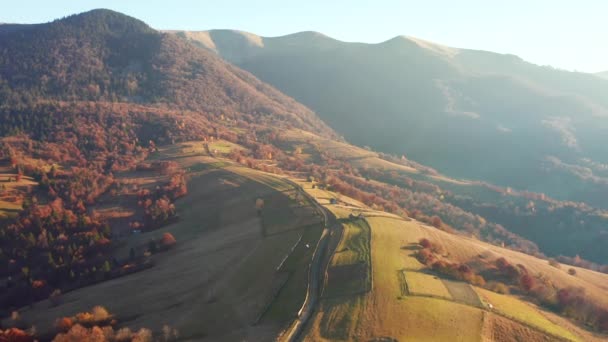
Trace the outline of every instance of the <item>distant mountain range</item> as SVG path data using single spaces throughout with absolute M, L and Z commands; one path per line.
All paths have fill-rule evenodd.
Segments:
M 563 199 L 591 202 L 606 207 L 608 188 L 608 151 L 605 147 L 608 130 L 608 82 L 591 74 L 571 72 L 531 64 L 516 56 L 482 51 L 451 48 L 410 37 L 400 36 L 378 44 L 349 43 L 336 40 L 316 32 L 303 32 L 285 36 L 270 38 L 244 32 L 224 30 L 201 32 L 172 32 L 222 56 L 228 61 L 250 72 L 311 108 L 335 130 L 356 144 L 399 155 L 403 154 L 455 177 L 481 179 L 501 185 L 541 192 Z

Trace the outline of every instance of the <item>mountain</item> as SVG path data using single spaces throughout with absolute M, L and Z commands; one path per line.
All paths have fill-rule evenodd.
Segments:
M 608 131 L 608 82 L 589 74 L 569 72 L 528 63 L 516 56 L 447 47 L 410 37 L 400 36 L 378 44 L 349 43 L 339 41 L 315 32 L 305 32 L 279 37 L 268 38 L 237 31 L 214 30 L 205 32 L 173 32 L 245 69 L 311 108 L 334 129 L 355 144 L 398 155 L 405 154 L 412 159 L 440 170 L 454 177 L 485 180 L 500 185 L 544 193 L 564 200 L 585 201 L 606 207 L 608 153 L 603 147 Z
M 596 73 L 596 75 L 602 78 L 608 79 L 608 71 L 606 71 L 602 72 Z
M 174 108 L 186 109 L 243 120 L 253 123 L 272 118 L 278 126 L 287 125 L 331 134 L 331 130 L 308 109 L 247 73 L 225 62 L 214 54 L 193 47 L 182 39 L 153 30 L 147 24 L 119 13 L 106 10 L 94 10 L 81 14 L 72 16 L 46 24 L 21 26 L 6 30 L 0 30 L 0 44 L 3 48 L 0 54 L 0 99 L 5 103 L 29 101 L 44 99 L 62 101 L 98 101 L 127 102 L 152 105 L 167 104 Z

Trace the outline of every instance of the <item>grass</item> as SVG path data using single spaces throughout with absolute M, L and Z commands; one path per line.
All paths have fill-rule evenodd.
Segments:
M 340 296 L 358 293 L 362 293 L 370 289 L 371 283 L 370 228 L 365 221 L 357 219 L 358 220 L 345 220 L 343 223 L 343 233 L 340 241 L 331 260 L 328 270 L 328 277 L 327 286 L 323 296 Z
M 466 304 L 479 307 L 483 307 L 483 303 L 481 301 L 478 295 L 472 287 L 471 285 L 465 282 L 461 281 L 447 279 L 443 279 L 442 281 L 449 292 L 453 300 Z
M 466 283 L 450 282 L 451 292 L 443 281 L 423 272 L 426 267 L 415 258 L 414 254 L 419 247 L 417 242 L 423 237 L 442 244 L 454 259 L 466 262 L 492 248 L 494 254 L 508 253 L 510 257 L 516 255 L 522 258 L 532 258 L 469 238 L 449 234 L 412 220 L 403 220 L 367 210 L 365 214 L 371 230 L 371 252 L 373 287 L 371 291 L 364 294 L 338 297 L 322 298 L 319 312 L 315 315 L 307 332 L 309 341 L 360 340 L 373 340 L 381 337 L 407 341 L 477 341 L 492 333 L 497 326 L 517 330 L 521 336 L 532 336 L 540 340 L 546 339 L 540 331 L 574 340 L 579 340 L 573 333 L 551 322 L 532 306 L 514 297 L 504 296 L 492 303 L 497 308 L 494 314 L 487 313 L 481 308 L 478 293 Z M 344 239 L 337 250 L 343 254 L 335 259 L 335 265 L 347 264 L 358 260 L 358 255 L 350 250 L 349 241 L 356 241 L 357 231 L 347 226 Z M 347 217 L 352 211 L 346 207 L 326 205 L 339 218 Z M 406 282 L 410 293 L 435 296 L 439 298 L 403 294 Z M 334 196 L 330 191 L 312 190 L 319 195 L 329 197 Z M 525 322 L 539 330 L 532 330 L 520 322 Z M 484 316 L 496 318 L 485 323 Z M 512 320 L 495 315 L 499 312 Z M 538 262 L 546 267 L 546 260 Z M 453 301 L 453 296 L 458 297 L 459 302 Z M 490 296 L 502 296 L 491 292 Z M 506 332 L 499 329 L 498 333 Z
M 217 153 L 227 155 L 225 154 L 229 154 L 233 150 L 242 150 L 243 148 L 239 145 L 227 141 L 221 140 L 215 140 L 217 141 L 210 142 L 208 145 L 211 152 L 217 151 Z
M 302 238 L 300 242 L 294 250 L 285 261 L 280 271 L 288 275 L 287 281 L 277 296 L 268 309 L 263 318 L 264 321 L 273 321 L 281 324 L 291 320 L 296 314 L 300 308 L 304 300 L 307 291 L 308 271 L 308 264 L 311 260 L 314 248 L 306 248 L 306 243 L 310 246 L 315 246 L 320 237 L 322 230 L 321 224 L 301 229 Z
M 318 314 L 314 316 L 312 326 L 316 328 L 311 330 L 304 339 L 306 341 L 323 341 L 327 340 L 332 341 L 357 340 L 357 329 L 363 313 L 363 308 L 365 297 L 362 295 L 351 297 L 344 297 L 328 298 L 323 300 Z
M 541 314 L 537 309 L 526 303 L 514 297 L 496 293 L 484 289 L 476 288 L 476 290 L 486 303 L 491 303 L 495 310 L 505 315 L 538 328 L 551 334 L 575 341 L 580 341 L 580 339 L 569 331 L 553 323 Z
M 0 200 L 0 219 L 10 219 L 15 218 L 22 209 L 22 205 L 18 203 Z
M 372 254 L 374 287 L 369 299 L 370 305 L 365 308 L 369 317 L 374 317 L 374 312 L 378 312 L 374 321 L 368 328 L 372 336 L 388 336 L 401 340 L 475 341 L 479 339 L 482 326 L 482 312 L 478 309 L 440 299 L 410 296 L 401 297 L 401 289 L 398 272 L 403 269 L 406 262 L 415 267 L 419 265 L 418 261 L 409 255 L 413 251 L 401 248 L 409 243 L 419 241 L 419 229 L 417 224 L 388 218 L 375 217 L 368 219 L 372 233 Z
M 399 275 L 407 262 L 412 268 L 420 264 L 414 259 L 407 256 L 414 251 L 400 248 L 411 242 L 419 241 L 421 233 L 416 223 L 396 220 L 384 217 L 367 218 L 371 231 L 371 255 L 373 279 L 373 286 L 371 291 L 366 294 L 322 299 L 321 307 L 309 326 L 307 341 L 327 341 L 344 340 L 367 341 L 383 337 L 396 339 L 400 341 L 479 341 L 481 335 L 483 310 L 442 299 L 412 296 L 402 296 Z
M 343 265 L 348 265 L 358 263 L 370 263 L 369 238 L 370 232 L 366 223 L 362 220 L 356 219 L 358 220 L 349 220 L 343 224 L 344 231 L 340 242 L 337 248 L 331 263 L 332 266 Z
M 190 172 L 198 172 L 205 171 L 213 169 L 220 169 L 230 165 L 229 163 L 222 161 L 216 161 L 218 162 L 209 163 L 205 163 L 203 162 L 194 164 L 188 167 L 187 171 Z
M 288 182 L 284 179 L 275 175 L 240 166 L 235 165 L 231 165 L 231 166 L 224 168 L 232 172 L 233 172 L 269 187 L 278 191 L 285 191 L 293 189 L 293 185 Z
M 416 272 L 404 271 L 405 278 L 410 294 L 417 295 L 428 295 L 440 297 L 448 299 L 452 298 L 448 290 L 445 286 L 442 280 L 432 275 L 420 272 Z

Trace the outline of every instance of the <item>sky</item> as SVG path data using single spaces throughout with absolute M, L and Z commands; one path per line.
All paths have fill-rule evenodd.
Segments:
M 407 35 L 454 47 L 475 49 L 514 54 L 536 64 L 547 65 L 562 69 L 586 72 L 608 71 L 608 0 L 443 0 L 367 0 L 262 0 L 144 0 L 58 0 L 20 1 L 0 0 L 0 22 L 17 23 L 40 23 L 97 8 L 108 8 L 139 18 L 157 29 L 201 30 L 216 29 L 237 29 L 265 36 L 278 36 L 303 31 L 317 31 L 339 40 L 373 43 L 384 41 L 399 35 Z

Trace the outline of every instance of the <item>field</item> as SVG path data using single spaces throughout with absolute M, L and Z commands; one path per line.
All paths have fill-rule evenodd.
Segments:
M 343 231 L 341 239 L 334 253 L 327 271 L 327 282 L 323 295 L 328 297 L 361 293 L 368 291 L 371 287 L 371 266 L 369 240 L 370 228 L 364 220 L 358 219 L 342 219 L 343 223 Z
M 469 306 L 442 299 L 413 296 L 402 296 L 399 274 L 405 267 L 405 263 L 412 251 L 401 247 L 406 245 L 404 238 L 413 222 L 406 222 L 384 217 L 366 218 L 371 228 L 371 251 L 373 286 L 370 292 L 363 294 L 322 299 L 321 306 L 308 331 L 307 340 L 311 341 L 330 340 L 361 340 L 366 341 L 381 338 L 394 338 L 400 341 L 413 341 L 433 339 L 439 341 L 478 341 L 481 335 L 483 311 Z M 421 268 L 416 259 L 412 258 L 409 262 L 411 268 Z
M 405 284 L 408 294 L 417 295 L 443 297 L 441 298 L 451 299 L 452 297 L 442 280 L 433 275 L 420 272 L 410 271 L 403 271 Z
M 495 311 L 521 322 L 524 322 L 532 326 L 536 327 L 553 335 L 576 341 L 581 341 L 578 337 L 574 335 L 567 330 L 557 325 L 550 321 L 535 308 L 528 304 L 514 297 L 500 294 L 483 289 L 477 288 L 477 291 L 485 303 L 491 303 Z
M 17 175 L 14 169 L 8 165 L 0 165 L 0 186 L 3 195 L 0 198 L 0 220 L 13 218 L 21 211 L 23 196 L 27 191 L 28 187 L 32 187 L 38 184 L 29 177 L 23 177 L 20 181 L 16 182 Z
M 402 219 L 365 209 L 365 218 L 370 226 L 372 274 L 373 284 L 371 292 L 360 294 L 351 294 L 345 286 L 342 296 L 322 298 L 319 309 L 307 331 L 306 341 L 322 341 L 345 340 L 351 341 L 380 339 L 406 341 L 434 340 L 441 341 L 472 341 L 487 340 L 508 341 L 512 340 L 543 341 L 551 340 L 553 336 L 560 336 L 566 340 L 579 341 L 592 334 L 574 329 L 566 329 L 555 323 L 555 319 L 548 319 L 550 314 L 513 296 L 503 296 L 481 289 L 475 289 L 466 283 L 442 278 L 429 272 L 415 257 L 419 239 L 425 237 L 441 244 L 449 251 L 451 257 L 457 258 L 474 253 L 475 249 L 470 244 L 486 245 L 486 249 L 494 247 L 472 239 L 452 235 L 412 220 Z M 338 264 L 346 264 L 357 259 L 357 253 L 350 253 L 350 247 L 344 247 L 345 237 L 353 235 L 348 224 L 344 224 L 345 235 L 336 249 L 336 255 L 344 254 L 333 261 Z M 356 208 L 326 205 L 345 218 L 351 212 L 364 212 Z M 487 303 L 494 305 L 494 311 L 488 309 Z
M 443 279 L 442 281 L 449 292 L 452 298 L 456 301 L 469 305 L 478 307 L 482 307 L 483 304 L 480 299 L 478 295 L 472 287 L 472 286 L 464 282 L 460 281 L 456 281 L 447 279 Z
M 290 197 L 291 185 L 278 177 L 237 166 L 228 161 L 208 157 L 190 146 L 177 145 L 160 151 L 153 158 L 177 161 L 188 173 L 188 195 L 175 203 L 180 220 L 157 231 L 129 236 L 118 252 L 143 243 L 170 231 L 178 241 L 175 249 L 153 256 L 154 268 L 66 293 L 62 297 L 62 304 L 53 307 L 45 300 L 22 310 L 21 315 L 25 321 L 35 325 L 40 332 L 50 331 L 56 318 L 89 310 L 96 305 L 102 305 L 117 316 L 122 326 L 133 328 L 148 327 L 158 331 L 165 323 L 178 329 L 181 338 L 188 340 L 231 341 L 252 338 L 259 340 L 272 340 L 295 315 L 301 304 L 306 290 L 307 266 L 313 252 L 306 244 L 315 245 L 321 231 L 319 216 L 311 207 Z M 264 235 L 263 218 L 258 216 L 255 204 L 257 198 L 267 199 L 264 208 L 277 214 L 284 209 L 280 221 L 274 222 L 268 217 L 275 233 Z M 139 182 L 154 184 L 157 178 L 138 179 Z M 137 178 L 137 173 L 124 175 L 125 179 Z M 283 221 L 288 229 L 280 229 Z

